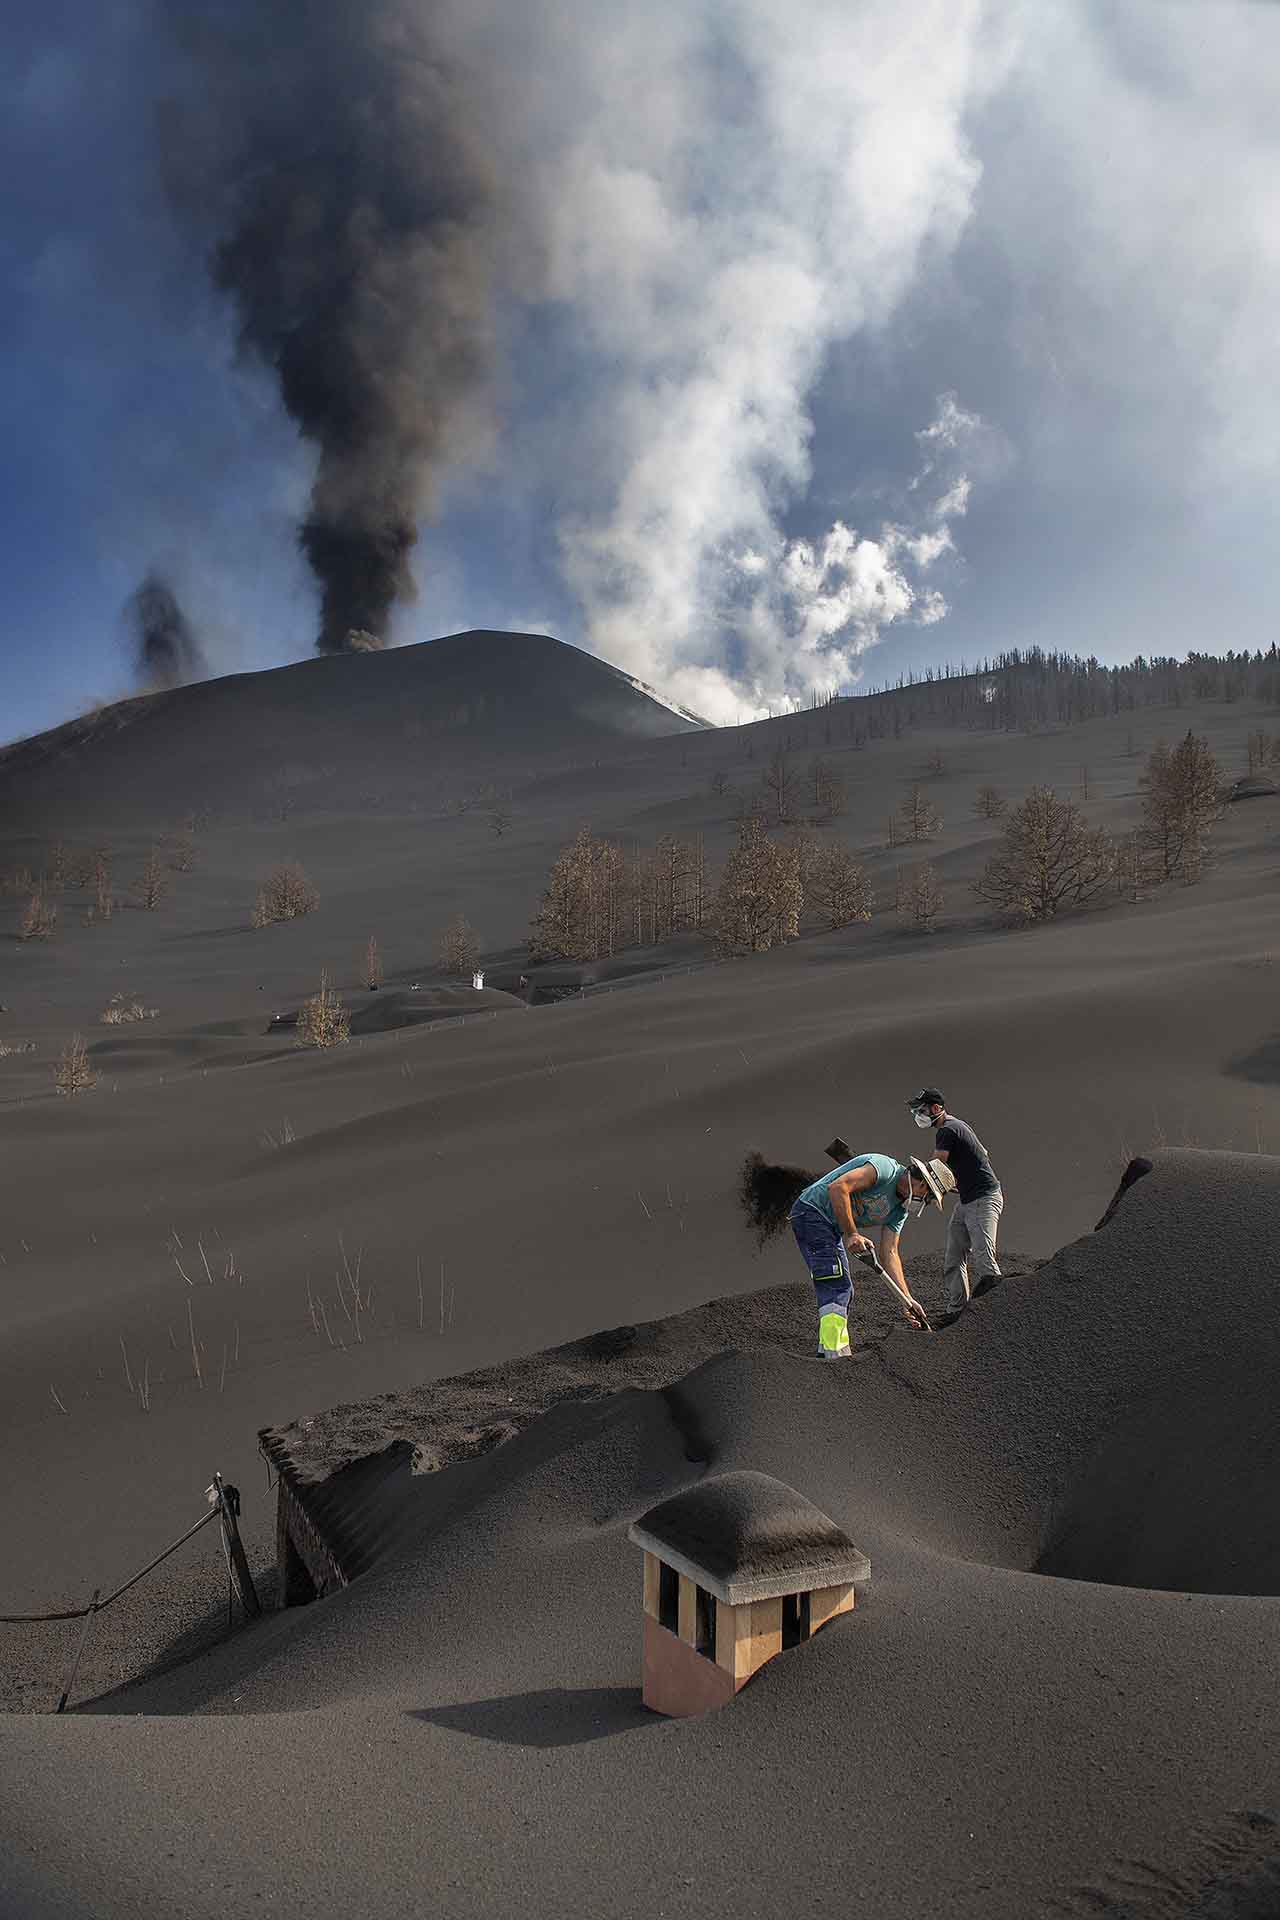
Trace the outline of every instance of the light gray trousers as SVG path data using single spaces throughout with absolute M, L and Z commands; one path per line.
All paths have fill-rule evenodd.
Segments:
M 1003 1201 L 1002 1191 L 998 1190 L 967 1203 L 956 1202 L 949 1217 L 944 1256 L 945 1302 L 947 1311 L 961 1310 L 968 1302 L 971 1289 L 969 1268 L 972 1263 L 974 1282 L 988 1274 L 999 1275 L 1001 1271 L 996 1258 L 996 1242 Z

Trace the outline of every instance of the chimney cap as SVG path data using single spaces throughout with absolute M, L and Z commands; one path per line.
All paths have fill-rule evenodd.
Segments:
M 799 1492 L 771 1476 L 759 1472 L 743 1471 L 709 1477 L 655 1506 L 630 1526 L 628 1538 L 730 1606 L 837 1586 L 863 1587 L 870 1581 L 870 1561 L 837 1524 Z

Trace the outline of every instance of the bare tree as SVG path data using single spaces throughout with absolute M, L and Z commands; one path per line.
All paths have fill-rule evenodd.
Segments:
M 794 827 L 784 843 L 786 849 L 794 859 L 802 894 L 807 897 L 812 879 L 824 855 L 824 843 L 808 826 Z
M 23 940 L 46 940 L 52 937 L 58 923 L 58 908 L 43 891 L 33 894 L 19 927 L 19 937 Z
M 134 882 L 134 892 L 139 905 L 146 911 L 155 911 L 168 890 L 169 884 L 158 848 L 152 847 L 141 873 Z
M 1140 828 L 1126 834 L 1117 842 L 1115 875 L 1117 894 L 1136 903 L 1145 898 L 1150 890 L 1160 880 L 1151 851 L 1145 846 Z
M 814 817 L 819 823 L 826 823 L 844 813 L 847 806 L 847 790 L 843 781 L 825 756 L 817 755 L 812 760 L 809 771 L 813 799 Z
M 510 829 L 513 822 L 512 810 L 500 803 L 494 807 L 489 816 L 489 824 L 491 833 L 497 838 L 503 837 Z
M 776 909 L 773 938 L 779 943 L 798 938 L 800 931 L 800 918 L 804 907 L 805 889 L 802 873 L 800 852 L 794 841 L 776 849 Z
M 1006 811 L 1007 803 L 996 787 L 989 785 L 983 785 L 977 791 L 973 805 L 975 813 L 984 818 L 993 819 L 1001 817 Z
M 1003 845 L 974 886 L 974 891 L 989 904 L 1019 920 L 1040 921 L 1056 917 L 1061 911 L 1086 906 L 1108 890 L 1115 872 L 1116 850 L 1110 836 L 1104 830 L 1090 828 L 1074 802 L 1060 799 L 1051 788 L 1035 787 L 1007 819 Z
M 1162 741 L 1149 754 L 1141 784 L 1144 788 L 1142 833 L 1145 846 L 1157 858 L 1161 879 L 1179 877 L 1190 883 L 1200 876 L 1212 828 L 1224 810 L 1222 772 L 1206 741 L 1189 732 L 1173 751 Z
M 770 800 L 772 813 L 778 823 L 787 823 L 792 819 L 795 811 L 797 781 L 784 747 L 778 747 L 772 755 L 761 777 L 761 783 Z
M 555 860 L 530 932 L 530 959 L 565 958 L 583 960 L 596 957 L 595 945 L 598 916 L 594 896 L 596 889 L 597 844 L 588 827 L 582 828 L 571 844 L 563 849 Z
M 1260 728 L 1249 733 L 1246 743 L 1247 767 L 1250 774 L 1261 771 L 1269 764 L 1280 764 L 1280 734 L 1273 738 L 1264 729 Z
M 445 929 L 439 941 L 439 954 L 441 963 L 449 974 L 469 974 L 473 972 L 479 957 L 479 944 L 477 935 L 464 915 L 459 912 Z
M 196 864 L 197 855 L 194 843 L 189 834 L 183 832 L 172 836 L 169 844 L 168 863 L 172 870 L 182 873 L 192 872 Z
M 730 788 L 731 782 L 727 769 L 717 767 L 713 769 L 709 778 L 709 785 L 711 793 L 717 797 L 723 797 Z
M 914 784 L 910 794 L 899 807 L 899 814 L 906 840 L 917 842 L 933 838 L 941 828 L 942 820 L 937 810 L 927 798 L 919 784 Z
M 338 995 L 330 988 L 327 975 L 322 972 L 318 992 L 304 1001 L 299 1013 L 294 1045 L 324 1048 L 346 1043 L 350 1036 L 350 1019 Z
M 917 933 L 930 933 L 935 931 L 943 903 L 943 893 L 932 864 L 926 863 L 909 870 L 904 877 L 899 890 L 900 902 L 899 913 Z
M 866 872 L 844 844 L 836 842 L 824 848 L 811 876 L 808 892 L 825 925 L 833 930 L 870 920 L 874 901 L 872 887 Z
M 632 920 L 638 927 L 647 914 L 652 925 L 653 896 L 636 897 L 634 875 L 628 876 L 622 848 L 615 842 L 597 838 L 584 826 L 570 845 L 562 849 L 552 869 L 529 935 L 531 959 L 564 958 L 583 962 L 614 953 L 623 942 L 624 929 Z M 649 875 L 651 887 L 657 882 Z
M 383 983 L 384 971 L 380 950 L 376 937 L 371 935 L 368 940 L 362 960 L 361 971 L 362 984 L 370 991 L 379 989 Z
M 703 927 L 707 912 L 705 851 L 702 833 L 698 833 L 695 837 L 689 874 L 689 900 L 690 924 L 695 931 Z
M 256 928 L 305 916 L 319 907 L 319 896 L 300 865 L 290 862 L 277 868 L 260 885 L 253 910 L 252 924 Z
M 711 919 L 717 946 L 724 953 L 765 952 L 780 939 L 791 937 L 790 928 L 797 928 L 802 895 L 795 856 L 778 847 L 770 838 L 761 816 L 751 813 L 739 823 L 739 844 L 727 859 L 712 906 Z
M 944 756 L 940 748 L 935 747 L 929 756 L 926 765 L 928 773 L 933 777 L 938 777 L 944 774 L 946 770 L 946 764 Z
M 91 912 L 95 921 L 101 922 L 111 920 L 114 911 L 115 903 L 111 885 L 112 879 L 109 848 L 96 850 L 93 871 L 94 901 Z
M 81 1035 L 77 1034 L 62 1049 L 55 1071 L 55 1085 L 57 1094 L 69 1097 L 91 1088 L 96 1084 L 98 1076 L 91 1068 L 87 1047 Z

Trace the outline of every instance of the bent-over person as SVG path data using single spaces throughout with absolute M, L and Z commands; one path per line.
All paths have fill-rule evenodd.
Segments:
M 818 1311 L 818 1356 L 828 1361 L 851 1357 L 847 1318 L 854 1291 L 849 1255 L 874 1254 L 901 1299 L 903 1312 L 913 1325 L 928 1329 L 928 1317 L 907 1286 L 899 1254 L 898 1239 L 909 1212 L 921 1213 L 928 1203 L 942 1207 L 944 1182 L 918 1158 L 903 1163 L 886 1154 L 868 1153 L 855 1155 L 802 1190 L 791 1209 L 789 1222 L 814 1284 Z

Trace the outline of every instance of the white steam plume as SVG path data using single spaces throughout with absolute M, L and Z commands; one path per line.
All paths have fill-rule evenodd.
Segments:
M 508 172 L 526 195 L 520 284 L 532 274 L 591 373 L 585 392 L 555 409 L 557 466 L 590 482 L 565 481 L 557 529 L 564 576 L 583 610 L 586 636 L 596 651 L 714 718 L 737 718 L 847 675 L 850 661 L 892 619 L 938 619 L 946 604 L 910 582 L 950 544 L 945 522 L 965 509 L 963 475 L 935 503 L 928 536 L 890 527 L 874 539 L 838 522 L 814 542 L 786 541 L 783 516 L 810 479 L 810 396 L 832 346 L 863 329 L 885 327 L 917 276 L 923 253 L 950 249 L 970 217 L 979 170 L 965 139 L 964 117 L 1000 78 L 1009 49 L 998 30 L 1005 10 L 978 0 L 816 0 L 793 16 L 770 0 L 654 0 L 642 10 L 611 0 L 592 8 L 589 34 L 557 0 L 527 0 L 514 49 L 507 31 L 495 124 Z M 473 71 L 483 71 L 483 36 L 498 32 L 495 0 L 456 0 L 452 27 Z M 921 440 L 929 475 L 976 422 L 952 398 Z

